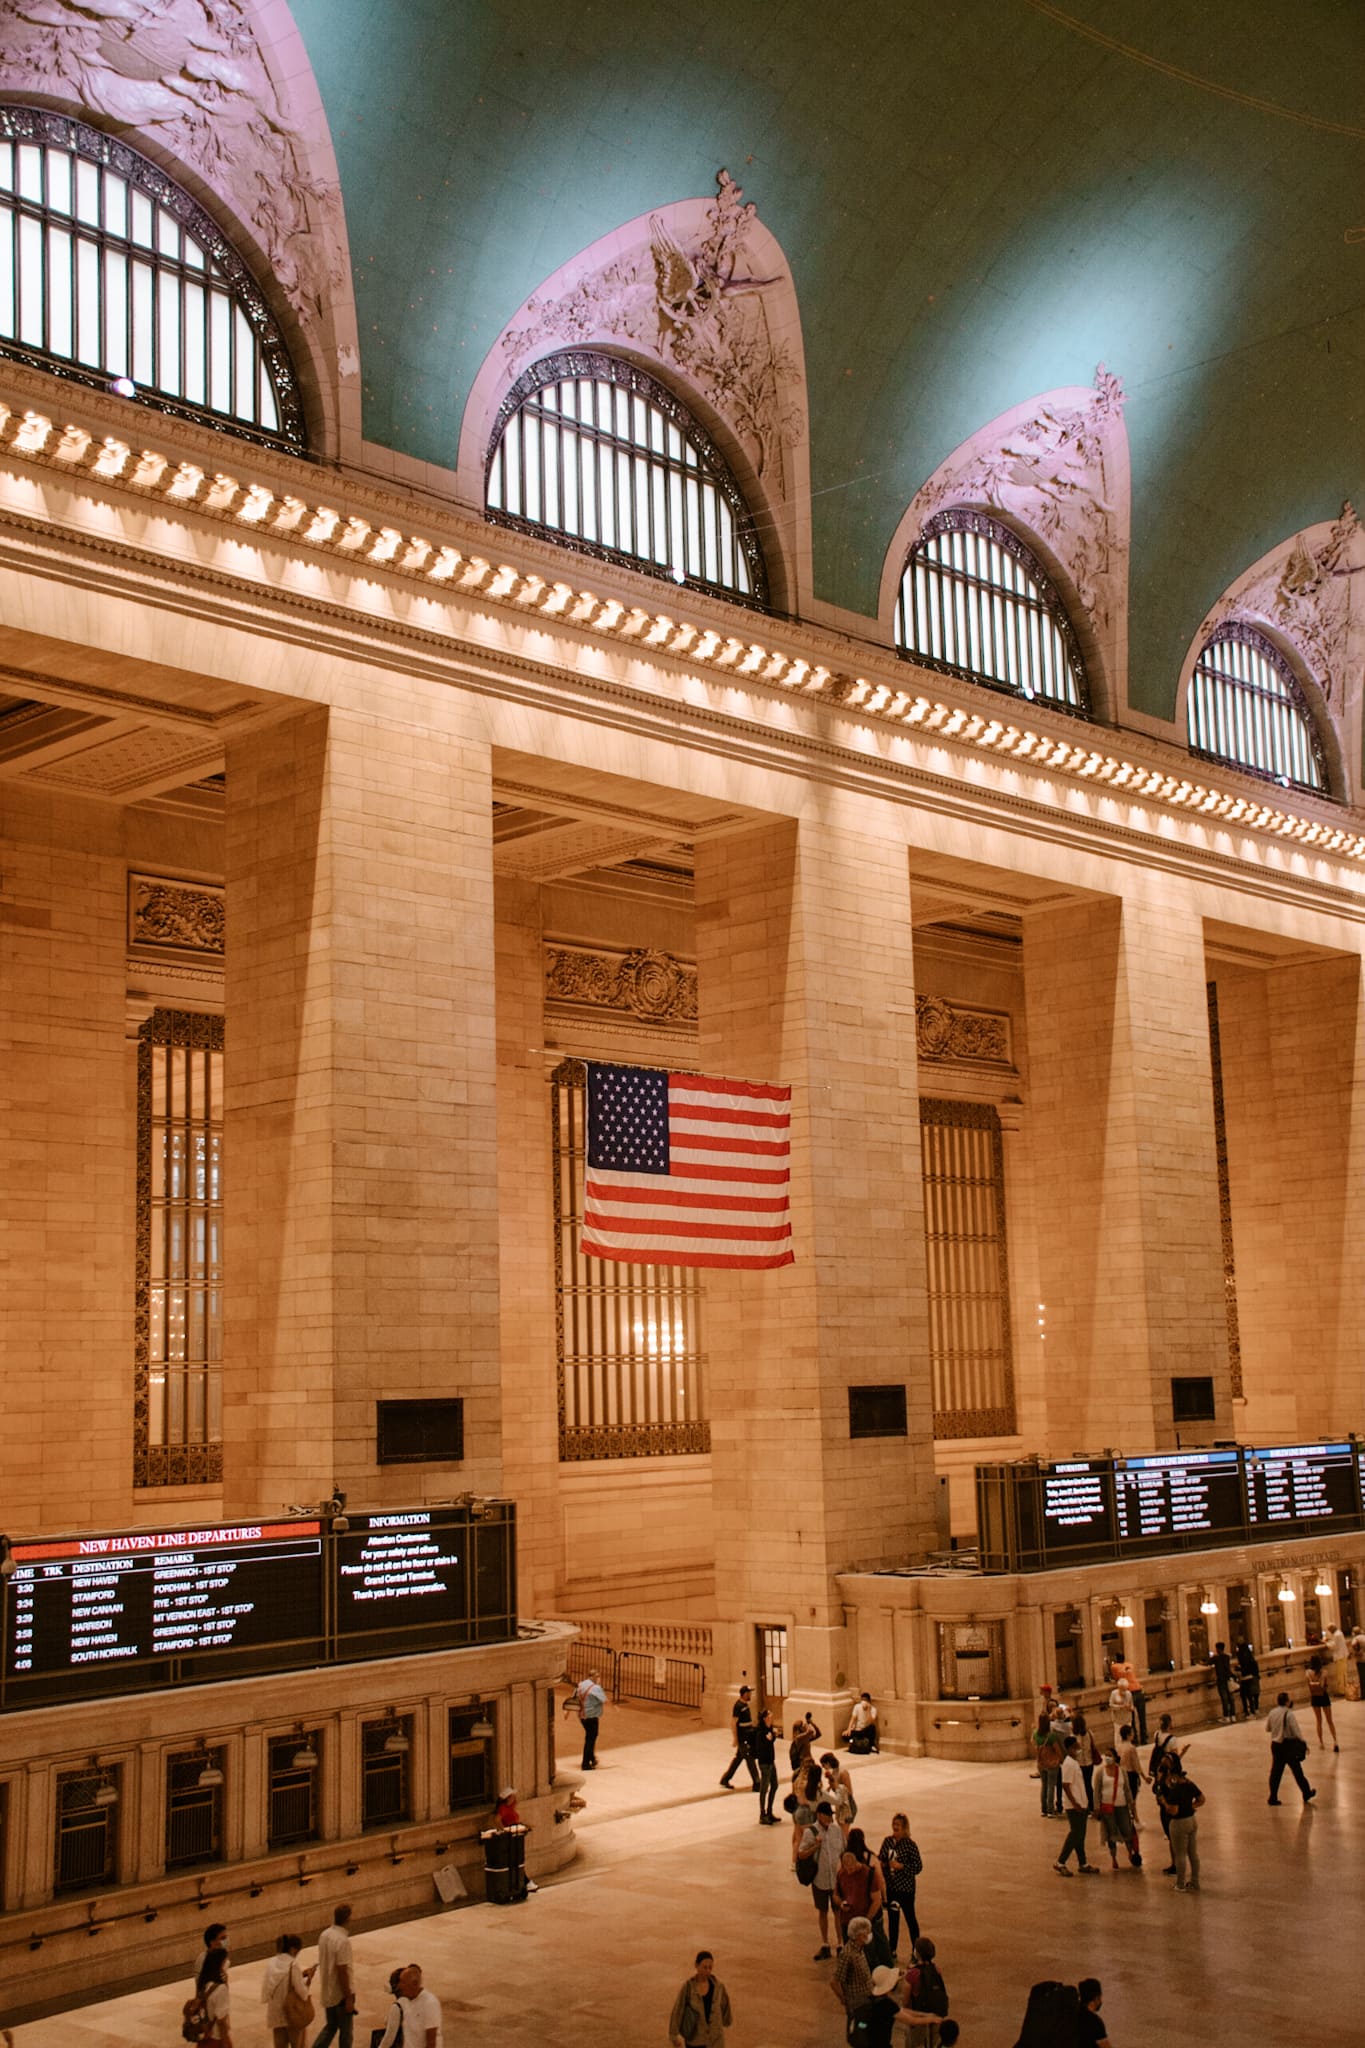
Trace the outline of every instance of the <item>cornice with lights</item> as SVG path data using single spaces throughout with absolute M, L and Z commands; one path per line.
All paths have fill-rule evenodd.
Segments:
M 795 652 L 784 638 L 819 639 L 795 627 L 749 638 L 753 614 L 717 615 L 708 624 L 679 615 L 694 607 L 689 596 L 667 612 L 592 591 L 551 573 L 524 570 L 468 542 L 465 548 L 327 504 L 313 494 L 317 474 L 307 464 L 281 457 L 279 487 L 214 467 L 203 436 L 204 462 L 157 450 L 0 398 L 0 447 L 26 462 L 277 540 L 321 556 L 368 567 L 431 591 L 473 596 L 514 616 L 540 618 L 688 668 L 828 704 L 877 722 L 1075 781 L 1103 786 L 1116 795 L 1266 836 L 1339 859 L 1365 860 L 1365 831 L 1291 810 L 1246 791 L 1216 787 L 1169 766 L 1131 759 L 1108 743 L 1119 736 L 1094 727 L 1052 732 L 1024 700 L 1002 702 L 998 710 L 950 704 L 925 693 L 915 682 L 871 678 Z M 377 490 L 374 496 L 412 513 L 411 502 Z M 479 544 L 486 548 L 496 530 L 482 529 Z

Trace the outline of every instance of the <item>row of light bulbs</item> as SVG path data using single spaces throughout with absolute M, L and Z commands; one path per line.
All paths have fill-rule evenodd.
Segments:
M 1219 1605 L 1207 1588 L 1200 1604 L 1201 1615 L 1210 1616 L 1220 1613 Z M 1134 1618 L 1124 1607 L 1114 1616 L 1114 1626 L 1121 1630 L 1130 1630 L 1136 1626 Z M 1281 1582 L 1277 1596 L 1282 1603 L 1291 1604 L 1297 1600 L 1297 1594 L 1287 1582 Z M 1315 1595 L 1320 1598 L 1331 1598 L 1334 1588 L 1321 1576 L 1314 1587 Z

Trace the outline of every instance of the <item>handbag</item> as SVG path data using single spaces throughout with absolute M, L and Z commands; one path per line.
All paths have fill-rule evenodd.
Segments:
M 818 1851 L 808 1854 L 798 1854 L 795 1864 L 795 1872 L 798 1884 L 807 1887 L 812 1886 L 818 1869 L 819 1858 Z
M 296 2031 L 310 2024 L 316 2015 L 312 1996 L 297 1993 L 291 1980 L 286 1987 L 283 2005 L 283 2011 L 286 2028 Z

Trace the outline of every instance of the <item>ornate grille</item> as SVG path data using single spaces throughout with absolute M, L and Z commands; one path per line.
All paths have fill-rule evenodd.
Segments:
M 998 1112 L 990 1105 L 923 1098 L 920 1104 L 934 1427 L 938 1439 L 1010 1434 L 1016 1429 L 1005 1226 L 1003 1150 Z
M 552 1076 L 555 1209 L 556 1313 L 559 1372 L 560 1457 L 566 1460 L 704 1452 L 710 1449 L 709 1425 L 704 1419 L 704 1364 L 701 1284 L 695 1269 L 594 1259 L 581 1251 L 586 1135 L 585 1071 L 581 1061 L 563 1061 Z
M 158 1010 L 140 1027 L 138 1053 L 137 1205 L 135 1360 L 135 1484 L 144 1485 L 193 1483 L 221 1477 L 222 1183 L 222 1018 Z
M 898 647 L 921 664 L 1082 715 L 1090 715 L 1088 687 L 1076 635 L 1061 600 L 1041 564 L 1013 531 L 983 513 L 953 508 L 929 519 L 907 560 L 902 577 L 895 627 Z
M 1259 777 L 1312 790 L 1328 791 L 1329 781 L 1324 750 L 1306 699 L 1283 656 L 1264 635 L 1244 623 L 1234 622 L 1219 629 L 1206 644 L 1195 665 L 1188 692 L 1188 735 L 1191 751 L 1204 757 L 1231 763 Z
M 260 441 L 300 448 L 305 440 L 296 380 L 281 335 L 247 269 L 210 217 L 158 168 L 124 143 L 70 118 L 27 107 L 0 108 L 0 351 L 99 386 L 123 379 L 165 411 L 222 425 Z
M 756 531 L 738 486 L 711 438 L 674 395 L 636 365 L 596 352 L 573 351 L 549 356 L 524 372 L 499 409 L 487 467 L 486 509 L 500 523 L 570 541 L 584 552 L 652 571 L 684 585 L 767 604 L 767 579 Z

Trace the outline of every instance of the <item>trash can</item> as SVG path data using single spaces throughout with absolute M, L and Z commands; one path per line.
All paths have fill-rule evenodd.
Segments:
M 499 1904 L 511 1903 L 512 1893 L 509 1863 L 511 1830 L 498 1828 L 482 1831 L 480 1838 L 484 1848 L 485 1862 L 485 1895 L 488 1902 Z
M 509 1882 L 510 1902 L 522 1903 L 528 1895 L 525 1868 L 525 1848 L 528 1829 L 524 1824 L 515 1824 L 502 1830 L 507 1842 L 507 1874 Z

